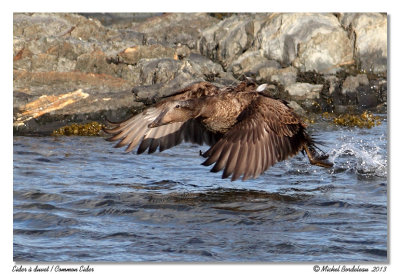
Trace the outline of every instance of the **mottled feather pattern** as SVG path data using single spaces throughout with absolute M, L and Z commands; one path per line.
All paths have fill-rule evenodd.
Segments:
M 328 157 L 316 157 L 313 147 L 315 147 L 313 139 L 306 132 L 305 125 L 284 100 L 273 99 L 262 93 L 256 91 L 257 87 L 253 82 L 241 82 L 239 85 L 219 88 L 208 82 L 199 82 L 180 90 L 139 114 L 121 123 L 111 123 L 113 128 L 105 129 L 106 132 L 115 135 L 107 140 L 118 141 L 116 147 L 128 146 L 125 151 L 129 152 L 138 147 L 137 153 L 161 151 L 177 145 L 184 141 L 199 144 L 206 144 L 212 146 L 202 156 L 206 158 L 202 165 L 208 166 L 214 164 L 211 171 L 216 172 L 223 171 L 222 178 L 227 178 L 231 176 L 231 180 L 255 178 L 277 162 L 282 161 L 296 154 L 302 150 L 306 150 L 311 163 L 328 167 L 332 165 L 328 162 L 321 162 Z

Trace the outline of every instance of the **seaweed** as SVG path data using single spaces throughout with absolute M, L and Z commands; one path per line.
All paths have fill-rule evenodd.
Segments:
M 104 127 L 104 125 L 98 122 L 94 121 L 89 123 L 83 124 L 76 124 L 76 123 L 62 127 L 53 131 L 52 134 L 54 136 L 69 136 L 73 135 L 78 136 L 99 136 L 101 131 Z
M 381 124 L 381 117 L 374 115 L 371 112 L 367 111 L 362 112 L 364 113 L 358 114 L 349 114 L 349 113 L 337 115 L 331 113 L 325 112 L 322 114 L 322 118 L 326 119 L 331 120 L 333 124 L 340 126 L 352 127 L 367 128 L 371 128 L 375 126 L 377 126 Z

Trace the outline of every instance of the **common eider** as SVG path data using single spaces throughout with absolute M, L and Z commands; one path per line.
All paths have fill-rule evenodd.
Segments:
M 317 153 L 315 142 L 306 130 L 306 126 L 285 100 L 275 100 L 262 92 L 265 85 L 257 86 L 254 82 L 244 81 L 234 87 L 231 86 L 220 88 L 208 82 L 201 82 L 193 84 L 164 99 L 140 113 L 120 123 L 111 123 L 112 128 L 104 129 L 105 133 L 114 134 L 107 140 L 112 141 L 120 140 L 115 147 L 127 146 L 125 152 L 129 152 L 139 145 L 137 155 L 144 152 L 153 153 L 158 149 L 162 151 L 177 145 L 184 141 L 201 145 L 205 143 L 211 147 L 200 155 L 207 158 L 202 164 L 208 166 L 216 163 L 210 171 L 215 172 L 223 170 L 222 179 L 231 176 L 232 182 L 242 176 L 242 180 L 256 178 L 274 164 L 295 155 L 301 151 L 306 153 L 311 164 L 329 168 L 333 165 L 328 160 L 329 155 Z

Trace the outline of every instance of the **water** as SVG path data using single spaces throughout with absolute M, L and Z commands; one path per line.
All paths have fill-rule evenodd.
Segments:
M 115 149 L 101 137 L 14 137 L 14 261 L 123 262 L 153 261 L 200 262 L 298 262 L 321 261 L 337 262 L 362 261 L 382 262 L 387 260 L 387 120 L 373 129 L 346 129 L 323 123 L 311 125 L 311 131 L 319 133 L 335 165 L 331 170 L 309 165 L 307 159 L 300 154 L 289 160 L 277 164 L 255 180 L 232 182 L 220 179 L 221 173 L 209 173 L 210 167 L 201 166 L 199 151 L 208 149 L 190 144 L 184 144 L 166 151 L 149 155 L 124 154 L 121 149 Z

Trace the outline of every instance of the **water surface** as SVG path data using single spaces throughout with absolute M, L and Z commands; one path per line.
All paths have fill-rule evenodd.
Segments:
M 124 154 L 122 149 L 115 149 L 101 137 L 14 137 L 14 246 L 13 255 L 15 261 L 124 262 L 153 261 L 200 262 L 252 262 L 363 261 L 382 262 L 387 260 L 387 121 L 372 129 L 352 129 L 340 128 L 323 122 L 312 125 L 310 130 L 323 140 L 334 164 L 334 168 L 326 169 L 309 165 L 307 159 L 300 154 L 291 159 L 277 164 L 255 180 L 232 182 L 220 179 L 222 173 L 212 173 L 200 164 L 204 159 L 199 156 L 199 150 L 205 151 L 207 147 L 185 144 L 160 153 L 149 155 Z

